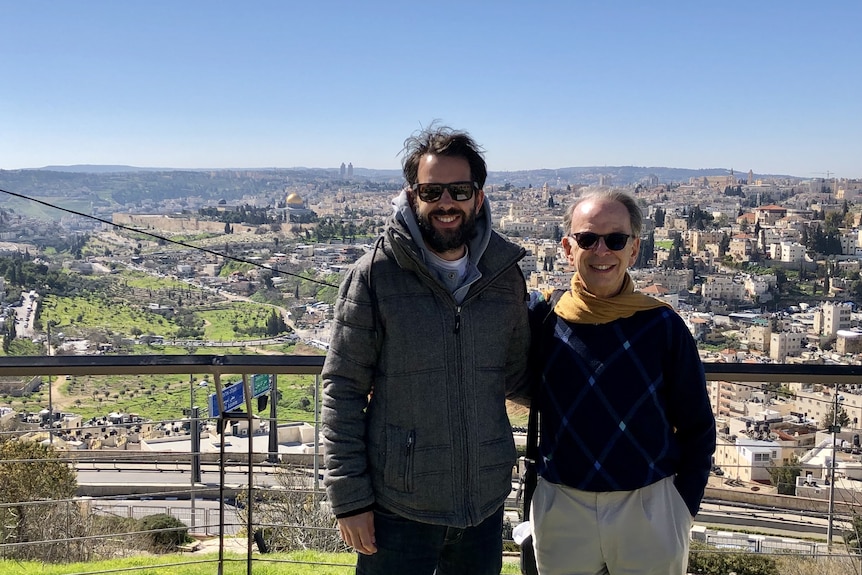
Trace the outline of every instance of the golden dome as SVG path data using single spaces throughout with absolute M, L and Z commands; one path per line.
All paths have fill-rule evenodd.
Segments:
M 298 194 L 294 192 L 288 195 L 286 199 L 287 206 L 288 205 L 303 206 L 304 202 Z

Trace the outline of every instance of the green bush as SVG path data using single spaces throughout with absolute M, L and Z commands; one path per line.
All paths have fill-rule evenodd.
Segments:
M 688 567 L 688 573 L 702 575 L 724 575 L 733 572 L 739 575 L 780 575 L 775 559 L 769 556 L 754 553 L 736 552 L 730 552 L 708 546 L 702 543 L 692 542 L 690 551 Z
M 520 553 L 520 546 L 513 541 L 509 541 L 505 540 L 503 542 L 503 551 L 510 553 Z
M 191 539 L 188 535 L 188 527 L 182 522 L 171 515 L 162 513 L 143 517 L 139 522 L 139 530 L 150 532 L 149 535 L 153 547 L 162 551 L 172 551 L 181 545 L 191 541 Z

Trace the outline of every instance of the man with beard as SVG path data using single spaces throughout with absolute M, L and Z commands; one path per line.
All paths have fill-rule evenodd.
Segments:
M 340 285 L 330 346 L 323 370 L 323 431 L 327 470 L 324 482 L 343 540 L 358 551 L 356 574 L 499 574 L 501 568 L 503 503 L 510 492 L 516 454 L 505 408 L 506 392 L 522 387 L 526 378 L 529 341 L 525 282 L 517 263 L 526 252 L 491 230 L 490 208 L 482 190 L 488 172 L 480 150 L 468 134 L 433 126 L 406 140 L 402 168 L 407 185 L 393 202 L 394 212 L 372 250 L 356 262 Z

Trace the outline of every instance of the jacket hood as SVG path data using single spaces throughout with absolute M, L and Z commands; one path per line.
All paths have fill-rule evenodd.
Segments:
M 405 187 L 392 201 L 394 219 L 408 229 L 411 237 L 422 253 L 423 261 L 428 262 L 426 255 L 430 250 L 426 245 L 407 195 L 407 190 Z M 478 263 L 487 248 L 491 235 L 492 226 L 489 199 L 485 197 L 482 207 L 476 217 L 476 233 L 473 238 L 468 241 L 468 251 L 470 259 L 474 264 Z

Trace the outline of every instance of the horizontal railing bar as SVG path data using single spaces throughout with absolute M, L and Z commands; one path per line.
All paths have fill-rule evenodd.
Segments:
M 703 363 L 707 380 L 721 380 L 741 382 L 786 382 L 831 384 L 858 383 L 862 382 L 862 366 L 856 365 L 823 365 L 801 364 L 753 364 L 731 363 Z
M 0 375 L 9 376 L 169 374 L 246 374 L 259 373 L 313 375 L 320 374 L 326 356 L 284 355 L 194 355 L 188 356 L 166 355 L 118 355 L 114 356 L 26 356 L 0 357 Z M 747 382 L 788 382 L 837 384 L 862 382 L 862 366 L 853 365 L 770 364 L 716 363 L 703 363 L 707 379 Z
M 118 355 L 114 356 L 28 356 L 0 357 L 0 375 L 19 376 L 54 375 L 179 374 L 250 374 L 257 373 L 318 375 L 321 371 L 325 356 L 283 355 L 193 355 L 188 356 L 170 355 Z

